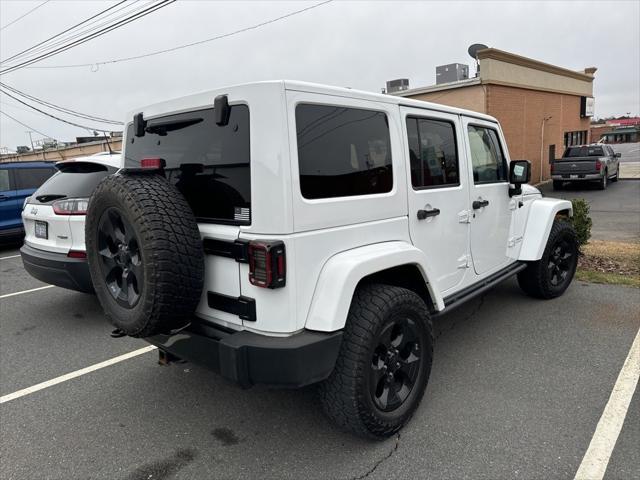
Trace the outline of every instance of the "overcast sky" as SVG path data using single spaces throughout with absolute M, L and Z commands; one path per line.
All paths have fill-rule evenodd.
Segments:
M 380 92 L 386 80 L 407 77 L 411 87 L 435 84 L 435 66 L 455 62 L 473 64 L 466 51 L 469 44 L 480 43 L 578 71 L 590 66 L 598 67 L 594 88 L 597 117 L 640 113 L 640 1 L 539 1 L 535 2 L 485 1 L 336 1 L 260 28 L 206 44 L 144 59 L 101 66 L 95 73 L 90 67 L 49 69 L 25 68 L 2 75 L 2 82 L 47 101 L 82 112 L 123 121 L 125 113 L 135 107 L 224 85 L 270 79 L 297 79 Z M 115 31 L 33 66 L 91 63 L 137 55 L 236 31 L 320 2 L 298 2 L 182 0 Z M 52 0 L 0 32 L 0 54 L 3 59 L 33 45 L 101 11 L 117 2 Z M 0 109 L 33 128 L 66 142 L 88 132 L 43 116 L 2 95 Z M 28 145 L 27 129 L 2 114 L 0 146 Z M 43 1 L 0 0 L 0 23 L 3 27 Z M 108 128 L 88 121 L 78 122 Z

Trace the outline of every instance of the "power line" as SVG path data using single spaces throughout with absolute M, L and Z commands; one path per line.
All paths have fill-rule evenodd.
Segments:
M 101 65 L 111 64 L 135 60 L 171 52 L 178 50 L 203 44 L 232 36 L 265 26 L 319 7 L 332 2 L 334 0 L 326 0 L 319 3 L 290 13 L 282 16 L 247 27 L 231 32 L 206 39 L 174 47 L 151 52 L 144 54 L 116 59 L 91 63 L 59 65 L 30 66 L 25 68 L 42 69 L 72 68 L 87 67 L 98 67 Z
M 16 94 L 33 101 L 43 106 L 51 108 L 60 112 L 88 120 L 97 121 L 103 123 L 107 123 L 117 125 L 121 125 L 124 123 L 80 112 L 48 102 L 14 88 L 4 83 L 0 82 L 0 86 Z
M 61 32 L 38 43 L 2 61 L 1 63 L 7 62 L 31 50 L 72 30 L 79 26 L 84 24 L 95 18 L 100 16 L 110 10 L 127 1 L 123 0 L 117 4 L 110 7 L 86 19 L 81 22 L 74 25 Z
M 0 65 L 5 65 L 9 62 L 24 59 L 44 52 L 54 47 L 65 44 L 67 42 L 98 30 L 102 27 L 123 18 L 152 4 L 153 0 L 143 4 L 143 2 L 127 2 L 125 0 L 80 23 L 87 23 L 82 27 L 74 26 L 64 31 L 14 55 L 0 62 Z M 114 18 L 109 18 L 124 10 L 129 8 L 133 5 L 133 9 L 128 12 L 122 13 Z M 103 16 L 102 14 L 119 6 L 121 7 Z M 120 6 L 123 2 L 125 4 Z
M 41 135 L 46 138 L 54 138 L 54 137 L 47 135 L 28 125 L 22 122 L 4 111 L 0 110 L 0 113 L 6 116 L 21 125 Z
M 76 123 L 66 120 L 44 111 L 34 106 L 27 103 L 5 91 L 4 89 L 0 88 L 0 92 L 18 102 L 42 114 L 59 121 L 67 124 L 85 129 L 89 131 L 110 132 L 110 130 L 106 130 L 97 128 L 90 127 Z
M 13 24 L 14 24 L 34 11 L 38 9 L 43 6 L 51 0 L 46 0 L 44 1 L 14 20 L 7 24 L 1 27 L 0 26 L 0 31 L 3 30 Z
M 55 55 L 96 38 L 116 29 L 150 14 L 175 2 L 177 0 L 163 0 L 159 3 L 154 5 L 123 20 L 73 42 L 36 57 L 0 71 L 0 75 L 11 72 Z

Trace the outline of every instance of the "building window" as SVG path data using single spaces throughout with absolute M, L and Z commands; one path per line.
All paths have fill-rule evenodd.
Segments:
M 298 156 L 301 192 L 304 198 L 315 199 L 385 193 L 391 191 L 393 184 L 390 136 L 387 117 L 384 112 L 344 107 L 308 104 L 301 104 L 296 107 L 296 121 Z
M 458 160 L 455 131 L 453 124 L 447 121 L 412 117 L 406 119 L 408 136 L 412 185 L 415 189 L 442 186 L 459 185 Z
M 571 146 L 578 145 L 583 145 L 587 143 L 587 130 L 582 130 L 584 131 L 580 131 L 566 132 L 564 134 L 564 148 Z

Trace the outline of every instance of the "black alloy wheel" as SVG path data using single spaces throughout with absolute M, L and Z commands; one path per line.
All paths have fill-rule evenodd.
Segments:
M 117 208 L 111 207 L 104 212 L 99 220 L 97 241 L 102 274 L 108 291 L 118 304 L 127 309 L 135 307 L 139 300 L 144 282 L 144 274 L 141 255 L 138 242 L 133 228 Z
M 383 328 L 377 339 L 378 344 L 374 351 L 371 363 L 369 385 L 370 395 L 375 406 L 383 412 L 389 412 L 395 410 L 401 406 L 409 396 L 417 380 L 420 369 L 420 357 L 422 352 L 421 337 L 418 332 L 415 319 L 407 318 L 400 318 L 388 322 Z
M 547 267 L 549 275 L 549 280 L 552 286 L 557 287 L 561 287 L 570 277 L 570 273 L 574 270 L 575 252 L 573 246 L 567 239 L 562 238 L 553 246 L 548 261 Z

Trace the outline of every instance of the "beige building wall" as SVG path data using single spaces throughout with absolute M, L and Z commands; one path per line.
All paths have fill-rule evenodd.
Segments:
M 475 85 L 471 86 L 444 90 L 439 90 L 415 95 L 410 98 L 420 100 L 451 106 L 454 107 L 463 108 L 483 113 L 486 113 L 485 108 L 485 99 L 484 86 L 480 85 Z

